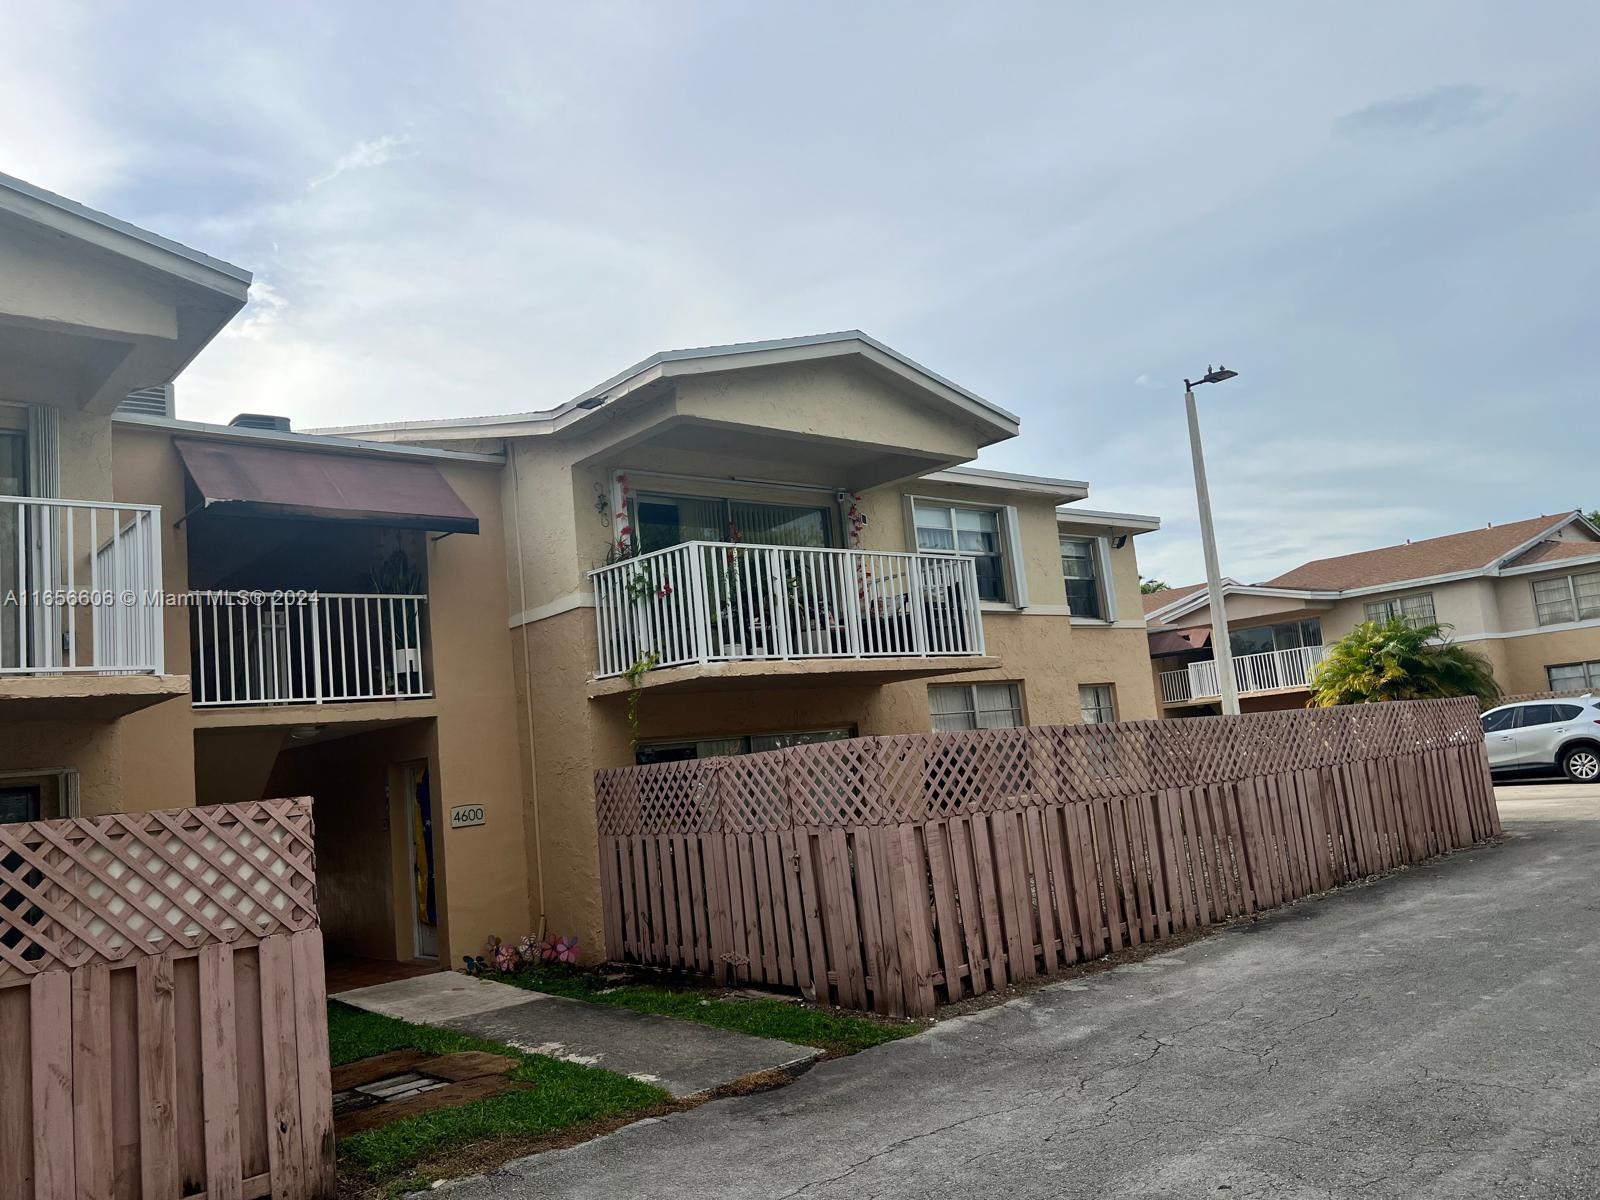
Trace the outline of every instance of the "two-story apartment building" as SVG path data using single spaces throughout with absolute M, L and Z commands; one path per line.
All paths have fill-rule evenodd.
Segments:
M 603 766 L 752 751 L 816 740 L 891 733 L 1154 716 L 1133 538 L 1160 525 L 1155 518 L 1082 509 L 1087 484 L 964 467 L 982 448 L 1018 434 L 1017 418 L 857 331 L 828 335 L 657 354 L 551 411 L 335 431 L 371 439 L 503 451 L 515 656 L 527 743 L 528 853 L 536 913 L 561 931 L 600 936 L 591 772 Z
M 319 897 L 330 947 L 346 954 L 402 960 L 482 940 L 484 930 L 523 928 L 527 923 L 519 757 L 500 506 L 503 457 L 310 437 L 270 428 L 201 426 L 166 416 L 171 381 L 246 303 L 249 273 L 24 183 L 0 176 L 0 822 L 145 810 L 304 794 L 317 796 Z M 450 826 L 450 806 L 493 804 L 496 828 Z
M 1134 543 L 1157 519 L 1088 509 L 1086 483 L 973 468 L 978 451 L 1019 433 L 1015 416 L 858 332 L 658 354 L 551 410 L 308 435 L 260 414 L 217 427 L 174 416 L 170 382 L 246 302 L 249 273 L 23 183 L 0 177 L 0 821 L 212 804 L 295 794 L 316 797 L 318 897 L 331 950 L 367 958 L 456 960 L 492 933 L 510 937 L 541 927 L 601 943 L 592 775 L 597 768 L 894 732 L 1154 717 Z
M 1509 694 L 1586 690 L 1600 685 L 1600 531 L 1579 512 L 1573 511 L 1309 562 L 1261 584 L 1224 583 L 1225 603 L 1241 705 L 1246 711 L 1304 705 L 1311 676 L 1324 648 L 1363 622 L 1401 616 L 1413 622 L 1444 624 L 1453 640 L 1469 644 L 1488 659 L 1502 689 Z M 1210 644 L 1210 605 L 1206 586 L 1200 584 L 1144 595 L 1157 694 L 1165 714 L 1179 716 L 1216 711 L 1219 689 Z

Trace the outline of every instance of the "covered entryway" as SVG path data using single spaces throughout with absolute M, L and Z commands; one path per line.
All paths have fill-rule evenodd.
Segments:
M 196 800 L 202 804 L 233 802 L 247 798 L 310 796 L 315 800 L 317 885 L 329 962 L 376 982 L 414 972 L 397 968 L 436 969 L 447 944 L 440 834 L 433 821 L 438 799 L 436 722 L 431 718 L 215 727 L 195 731 Z

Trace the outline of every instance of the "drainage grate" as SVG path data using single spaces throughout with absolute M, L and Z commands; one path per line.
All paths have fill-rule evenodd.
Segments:
M 385 1077 L 333 1094 L 333 1109 L 335 1116 L 371 1107 L 375 1105 L 405 1100 L 426 1092 L 445 1087 L 451 1081 L 415 1071 L 411 1071 Z

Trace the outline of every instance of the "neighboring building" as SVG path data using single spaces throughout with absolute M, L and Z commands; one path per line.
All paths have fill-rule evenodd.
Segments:
M 1017 418 L 859 333 L 660 354 L 552 411 L 308 435 L 258 413 L 221 428 L 174 418 L 172 379 L 245 303 L 249 273 L 0 176 L 0 593 L 14 592 L 0 613 L 0 821 L 213 804 L 283 795 L 316 796 L 319 903 L 332 952 L 393 960 L 476 952 L 489 932 L 511 938 L 544 923 L 597 947 L 601 933 L 591 776 L 600 767 L 748 751 L 854 735 L 1155 716 L 1133 540 L 1157 519 L 1083 509 L 1086 484 L 968 468 L 980 449 L 1018 434 Z M 63 608 L 53 595 L 96 591 Z
M 1324 649 L 1362 622 L 1400 616 L 1417 623 L 1439 623 L 1487 658 L 1502 689 L 1509 694 L 1600 688 L 1600 530 L 1575 511 L 1309 562 L 1260 585 L 1225 581 L 1226 610 L 1242 706 L 1246 711 L 1301 706 L 1307 701 L 1309 680 Z M 1212 660 L 1209 597 L 1204 583 L 1144 595 L 1157 695 L 1167 716 L 1195 715 L 1218 710 L 1217 674 Z
M 157 809 L 306 794 L 316 796 L 318 887 L 324 931 L 336 953 L 392 959 L 478 946 L 487 930 L 519 931 L 528 925 L 520 759 L 500 505 L 503 458 L 170 420 L 165 386 L 245 304 L 249 273 L 17 181 L 0 176 L 0 821 Z M 236 603 L 239 591 L 315 591 L 315 603 Z M 453 805 L 485 806 L 494 816 L 484 827 L 449 828 Z

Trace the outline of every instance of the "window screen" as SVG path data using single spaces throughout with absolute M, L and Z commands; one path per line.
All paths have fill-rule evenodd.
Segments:
M 967 685 L 933 685 L 929 687 L 929 701 L 933 727 L 937 731 L 949 731 L 1017 727 L 1023 725 L 1019 689 L 1014 683 Z
M 1064 539 L 1060 540 L 1061 560 L 1069 613 L 1073 616 L 1105 620 L 1105 608 L 1095 542 L 1091 539 Z
M 1116 721 L 1114 694 L 1113 686 L 1109 684 L 1080 685 L 1080 701 L 1084 723 L 1107 723 Z
M 976 509 L 916 502 L 913 507 L 917 546 L 919 550 L 937 553 L 959 553 L 973 559 L 976 571 L 979 599 L 1005 603 L 1007 596 L 999 510 Z

